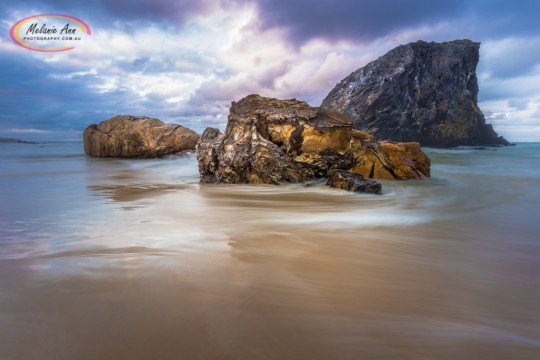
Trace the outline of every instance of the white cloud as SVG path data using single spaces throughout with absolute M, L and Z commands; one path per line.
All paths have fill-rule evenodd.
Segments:
M 72 51 L 50 54 L 24 53 L 54 65 L 59 71 L 48 76 L 73 80 L 85 77 L 87 85 L 97 93 L 114 95 L 118 93 L 128 93 L 133 100 L 133 111 L 141 111 L 154 116 L 170 115 L 175 118 L 163 120 L 187 119 L 192 113 L 213 123 L 226 121 L 229 103 L 251 93 L 257 92 L 267 96 L 283 97 L 298 97 L 317 105 L 325 94 L 336 82 L 359 66 L 376 56 L 373 46 L 367 50 L 346 42 L 335 43 L 313 40 L 299 49 L 293 48 L 279 29 L 261 31 L 259 15 L 254 4 L 236 5 L 234 11 L 215 8 L 213 13 L 195 17 L 181 30 L 155 25 L 139 28 L 130 33 L 124 30 L 130 27 L 120 23 L 113 29 L 93 28 L 92 36 Z M 144 111 L 149 102 L 153 102 L 155 106 Z
M 540 141 L 540 60 L 529 55 L 537 54 L 540 49 L 540 38 L 509 38 L 495 41 L 488 41 L 483 47 L 479 79 L 480 95 L 480 107 L 486 116 L 487 121 L 492 123 L 497 132 L 511 141 Z
M 25 134 L 49 134 L 53 132 L 51 131 L 49 131 L 37 129 L 23 129 L 11 128 L 3 131 L 7 133 L 11 133 L 18 134 L 16 133 Z
M 481 61 L 479 67 L 479 71 L 483 77 L 494 78 L 507 78 L 531 74 L 540 63 L 540 60 L 537 55 L 540 51 L 540 37 L 513 37 L 486 41 L 482 44 L 481 51 Z
M 538 141 L 540 138 L 540 96 L 528 100 L 524 108 L 519 108 L 512 106 L 510 100 L 506 99 L 489 101 L 480 103 L 480 107 L 486 116 L 487 122 L 491 123 L 499 134 L 511 141 Z

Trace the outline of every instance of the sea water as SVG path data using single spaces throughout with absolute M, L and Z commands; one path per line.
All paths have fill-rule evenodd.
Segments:
M 383 195 L 355 194 L 325 187 L 323 182 L 277 186 L 255 185 L 212 185 L 199 183 L 195 156 L 145 160 L 96 159 L 85 156 L 80 142 L 40 144 L 0 144 L 0 359 L 445 359 L 540 359 L 540 144 L 532 143 L 500 148 L 424 149 L 432 160 L 432 178 L 422 181 L 383 181 Z

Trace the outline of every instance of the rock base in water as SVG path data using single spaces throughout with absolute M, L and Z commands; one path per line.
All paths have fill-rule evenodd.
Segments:
M 365 179 L 360 175 L 341 170 L 337 170 L 329 173 L 328 178 L 326 185 L 332 187 L 354 192 L 380 194 L 382 189 L 381 183 L 371 179 Z
M 200 137 L 197 133 L 187 128 L 174 124 L 166 124 L 160 120 L 154 118 L 130 116 L 123 115 L 114 117 L 98 124 L 88 126 L 83 132 L 84 147 L 86 154 L 97 157 L 122 158 L 153 158 L 171 154 L 180 153 L 187 150 L 194 150 Z

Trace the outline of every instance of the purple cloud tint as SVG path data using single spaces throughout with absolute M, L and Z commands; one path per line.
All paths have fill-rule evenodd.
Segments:
M 331 40 L 340 40 L 345 39 L 354 41 L 369 42 L 394 32 L 415 27 L 435 25 L 445 21 L 454 21 L 460 18 L 469 18 L 477 34 L 496 37 L 527 33 L 537 28 L 537 16 L 540 12 L 540 2 L 531 0 L 516 1 L 502 0 L 479 0 L 475 1 L 465 0 L 445 1 L 423 0 L 410 1 L 406 0 L 343 0 L 339 1 L 325 0 L 257 0 L 260 7 L 263 28 L 284 28 L 295 44 L 299 45 L 313 38 L 321 38 Z

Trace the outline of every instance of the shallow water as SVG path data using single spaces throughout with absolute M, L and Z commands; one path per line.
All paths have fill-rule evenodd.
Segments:
M 360 195 L 327 188 L 317 182 L 313 186 L 289 185 L 280 186 L 200 185 L 194 156 L 163 160 L 125 160 L 85 158 L 81 144 L 0 144 L 0 359 L 479 359 L 536 359 L 540 358 L 540 143 L 493 149 L 427 150 L 433 162 L 433 177 L 426 181 L 383 181 L 383 195 Z

